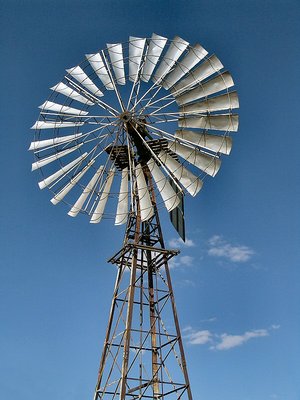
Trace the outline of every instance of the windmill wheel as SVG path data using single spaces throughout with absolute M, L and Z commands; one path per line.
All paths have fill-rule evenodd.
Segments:
M 62 201 L 69 205 L 69 215 L 74 217 L 81 213 L 88 215 L 91 223 L 98 223 L 103 218 L 114 218 L 116 226 L 125 223 L 129 212 L 134 212 L 139 204 L 142 221 L 148 220 L 153 214 L 153 204 L 149 192 L 149 180 L 154 183 L 157 193 L 157 205 L 164 204 L 168 211 L 175 209 L 180 202 L 180 196 L 185 193 L 195 196 L 200 190 L 207 175 L 215 176 L 220 167 L 220 154 L 230 154 L 232 141 L 228 134 L 238 130 L 238 117 L 232 110 L 239 107 L 237 93 L 229 90 L 234 84 L 230 73 L 222 71 L 223 65 L 215 55 L 208 56 L 207 51 L 199 44 L 191 46 L 179 36 L 169 40 L 154 33 L 150 39 L 131 37 L 127 43 L 107 44 L 106 48 L 94 54 L 88 54 L 81 64 L 69 69 L 61 81 L 52 87 L 50 97 L 40 106 L 41 112 L 38 120 L 33 126 L 35 137 L 29 148 L 34 152 L 35 159 L 31 170 L 40 169 L 42 176 L 38 184 L 40 189 L 49 188 L 53 194 L 51 202 L 55 205 Z

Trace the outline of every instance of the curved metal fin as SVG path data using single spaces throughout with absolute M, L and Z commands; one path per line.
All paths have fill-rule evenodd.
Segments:
M 209 130 L 216 130 L 231 131 L 236 132 L 238 129 L 238 114 L 219 114 L 217 115 L 200 116 L 185 118 L 180 118 L 178 121 L 178 126 L 184 128 L 199 128 Z
M 122 44 L 107 44 L 107 47 L 109 55 L 117 83 L 121 85 L 125 85 L 126 82 L 125 79 L 124 62 L 123 57 Z
M 91 160 L 86 166 L 69 181 L 54 197 L 50 200 L 53 205 L 55 205 L 59 203 L 69 192 L 83 176 L 88 170 L 94 162 L 94 160 Z
M 199 192 L 203 185 L 203 182 L 190 171 L 181 164 L 166 152 L 162 150 L 158 156 L 160 160 L 175 177 L 182 186 L 194 197 Z
M 113 90 L 114 88 L 108 73 L 101 56 L 99 52 L 94 54 L 86 54 L 86 57 L 95 72 L 107 90 Z
M 188 42 L 177 36 L 171 41 L 171 43 L 157 70 L 156 70 L 152 79 L 153 83 L 160 83 L 161 81 L 171 69 L 174 65 L 177 60 L 182 54 L 185 50 L 189 44 Z
M 168 180 L 162 172 L 159 167 L 152 158 L 147 162 L 147 164 L 151 173 L 153 177 L 159 192 L 164 202 L 166 207 L 169 212 L 175 208 L 176 207 L 177 207 L 180 202 L 180 200 L 176 193 L 170 184 Z
M 188 76 L 179 82 L 172 88 L 172 92 L 177 91 L 175 92 L 180 92 L 188 90 L 205 79 L 217 72 L 223 68 L 223 66 L 219 59 L 214 55 L 211 56 L 197 68 L 191 72 Z
M 80 138 L 82 135 L 82 133 L 77 133 L 79 134 L 76 134 L 64 136 L 57 138 L 41 140 L 31 142 L 30 146 L 28 150 L 32 150 L 34 151 L 48 146 L 52 146 L 64 143 L 67 143 Z
M 105 166 L 101 165 L 91 179 L 73 206 L 68 213 L 69 216 L 76 217 L 82 208 L 87 198 L 91 192 L 92 192 L 100 177 Z
M 46 129 L 61 128 L 65 128 L 77 126 L 81 126 L 85 123 L 84 122 L 80 122 L 52 121 L 46 121 L 40 120 L 42 121 L 36 121 L 36 123 L 30 128 L 33 129 Z
M 175 134 L 176 138 L 185 140 L 190 142 L 196 145 L 214 152 L 229 155 L 232 147 L 232 138 L 228 136 L 221 136 L 192 131 L 188 130 L 177 130 Z
M 49 101 L 47 101 L 38 107 L 43 111 L 45 110 L 47 111 L 51 111 L 63 114 L 80 115 L 86 115 L 89 113 L 87 112 L 82 110 L 56 103 Z
M 63 175 L 64 175 L 68 172 L 74 167 L 83 161 L 83 160 L 87 155 L 88 153 L 86 152 L 71 162 L 67 164 L 60 169 L 58 171 L 39 182 L 38 183 L 40 189 L 43 189 L 48 186 L 52 183 L 54 182 Z
M 73 98 L 72 99 L 84 104 L 91 105 L 95 104 L 95 103 L 87 99 L 82 95 L 80 94 L 75 90 L 71 88 L 62 82 L 59 82 L 58 84 L 50 88 L 50 89 L 67 97 Z
M 115 168 L 113 168 L 109 170 L 107 178 L 101 195 L 94 211 L 91 218 L 90 223 L 99 223 L 101 220 L 103 216 L 105 208 L 109 195 L 114 176 L 115 172 Z
M 46 165 L 68 154 L 74 151 L 79 148 L 84 144 L 82 143 L 80 144 L 75 146 L 68 149 L 63 150 L 58 152 L 43 159 L 40 159 L 32 164 L 32 171 L 33 171 Z
M 120 190 L 118 199 L 118 203 L 116 215 L 115 220 L 115 225 L 121 225 L 125 223 L 126 223 L 128 214 L 128 198 L 129 194 L 128 185 L 128 169 L 127 167 L 122 170 L 122 175 L 121 179 Z
M 189 114 L 204 113 L 224 110 L 231 109 L 229 110 L 239 108 L 239 102 L 237 92 L 233 91 L 217 96 L 205 99 L 205 100 L 180 107 L 179 112 L 182 114 Z
M 209 155 L 202 152 L 198 150 L 179 143 L 175 141 L 176 142 L 169 142 L 168 145 L 169 149 L 177 154 L 181 157 L 201 170 L 211 176 L 215 176 L 220 168 L 221 162 L 218 157 Z
M 137 80 L 139 73 L 140 68 L 144 49 L 146 40 L 145 38 L 141 38 L 129 36 L 129 80 L 133 82 Z
M 143 66 L 141 74 L 141 80 L 147 83 L 150 79 L 158 61 L 167 41 L 167 38 L 158 35 L 154 33 L 153 33 L 150 41 L 148 47 L 146 54 L 144 66 Z
M 186 93 L 181 95 L 174 94 L 176 101 L 178 105 L 183 105 L 189 103 L 193 101 L 227 89 L 235 85 L 229 72 L 224 72 L 226 73 L 221 74 L 210 80 L 204 83 L 200 86 L 193 89 Z
M 102 92 L 85 73 L 80 66 L 78 66 L 65 70 L 75 79 L 83 86 L 96 96 L 99 97 L 103 96 Z
M 148 220 L 154 215 L 154 211 L 151 200 L 149 191 L 146 182 L 143 170 L 141 165 L 139 163 L 135 168 L 136 179 L 137 183 L 138 195 L 140 207 L 141 216 L 141 220 L 144 221 Z
M 188 54 L 184 58 L 184 59 L 177 64 L 173 71 L 168 74 L 164 79 L 162 85 L 165 89 L 169 89 L 171 87 L 177 82 L 184 76 L 191 71 L 191 69 L 201 61 L 208 53 L 200 44 L 196 44 L 196 45 L 189 49 Z

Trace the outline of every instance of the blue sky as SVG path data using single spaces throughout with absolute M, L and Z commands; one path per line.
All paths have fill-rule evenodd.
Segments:
M 65 70 L 81 61 L 86 53 L 94 52 L 109 42 L 126 41 L 129 35 L 147 37 L 154 32 L 170 38 L 178 35 L 191 43 L 199 42 L 211 52 L 215 52 L 234 77 L 240 100 L 240 130 L 234 137 L 234 150 L 214 179 L 207 180 L 203 191 L 194 199 L 188 199 L 186 209 L 188 242 L 184 245 L 179 242 L 167 219 L 163 218 L 164 237 L 171 247 L 181 247 L 181 253 L 172 264 L 172 274 L 194 400 L 300 400 L 299 364 L 300 356 L 300 275 L 299 270 L 300 240 L 299 131 L 300 3 L 296 1 L 143 1 L 6 1 L 0 1 L 1 57 L 1 169 L 1 242 L 0 301 L 1 325 L 0 389 L 2 397 L 9 400 L 18 396 L 24 400 L 77 399 L 92 398 L 116 270 L 105 261 L 120 248 L 123 232 L 109 221 L 93 226 L 85 218 L 71 219 L 63 205 L 52 207 L 49 193 L 38 190 L 37 175 L 30 173 L 31 155 L 27 150 L 32 137 L 31 127 L 38 115 L 38 107 L 49 95 L 49 88 L 60 80 Z

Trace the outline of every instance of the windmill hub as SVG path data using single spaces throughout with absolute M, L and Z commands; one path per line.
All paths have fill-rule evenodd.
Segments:
M 120 116 L 119 116 L 122 121 L 126 123 L 127 122 L 129 122 L 132 118 L 132 114 L 131 112 L 127 110 L 120 114 Z

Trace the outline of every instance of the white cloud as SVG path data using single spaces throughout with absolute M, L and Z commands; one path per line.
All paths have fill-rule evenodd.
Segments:
M 168 243 L 171 248 L 191 247 L 192 247 L 196 246 L 195 245 L 194 241 L 190 239 L 186 239 L 185 243 L 181 238 L 173 238 L 169 240 Z
M 174 258 L 170 260 L 169 264 L 169 268 L 171 269 L 180 267 L 185 268 L 183 267 L 188 267 L 193 265 L 194 259 L 193 257 L 188 255 L 183 255 L 185 256 L 177 256 L 176 259 Z
M 264 337 L 269 336 L 269 334 L 268 330 L 264 329 L 258 329 L 260 330 L 256 330 L 248 331 L 241 335 L 233 335 L 225 333 L 220 336 L 221 340 L 220 342 L 211 347 L 211 349 L 220 350 L 227 350 L 235 347 L 240 346 L 245 343 L 251 339 L 260 337 Z
M 194 345 L 202 345 L 212 341 L 212 338 L 213 334 L 208 330 L 203 330 L 197 331 L 189 330 L 190 333 L 187 333 L 185 336 L 189 344 Z
M 227 350 L 243 345 L 251 339 L 257 338 L 266 337 L 270 335 L 270 330 L 266 329 L 260 329 L 248 331 L 240 335 L 236 335 L 225 333 L 220 335 L 216 334 L 211 331 L 207 330 L 194 330 L 191 326 L 187 326 L 187 327 L 183 329 L 184 337 L 189 345 L 201 345 L 210 344 L 209 350 L 218 350 L 220 351 Z
M 251 257 L 255 254 L 253 250 L 247 246 L 241 245 L 233 245 L 228 242 L 218 235 L 214 235 L 209 239 L 208 243 L 209 247 L 208 251 L 208 255 L 216 257 L 224 258 L 230 260 L 230 261 L 239 263 L 248 261 Z

